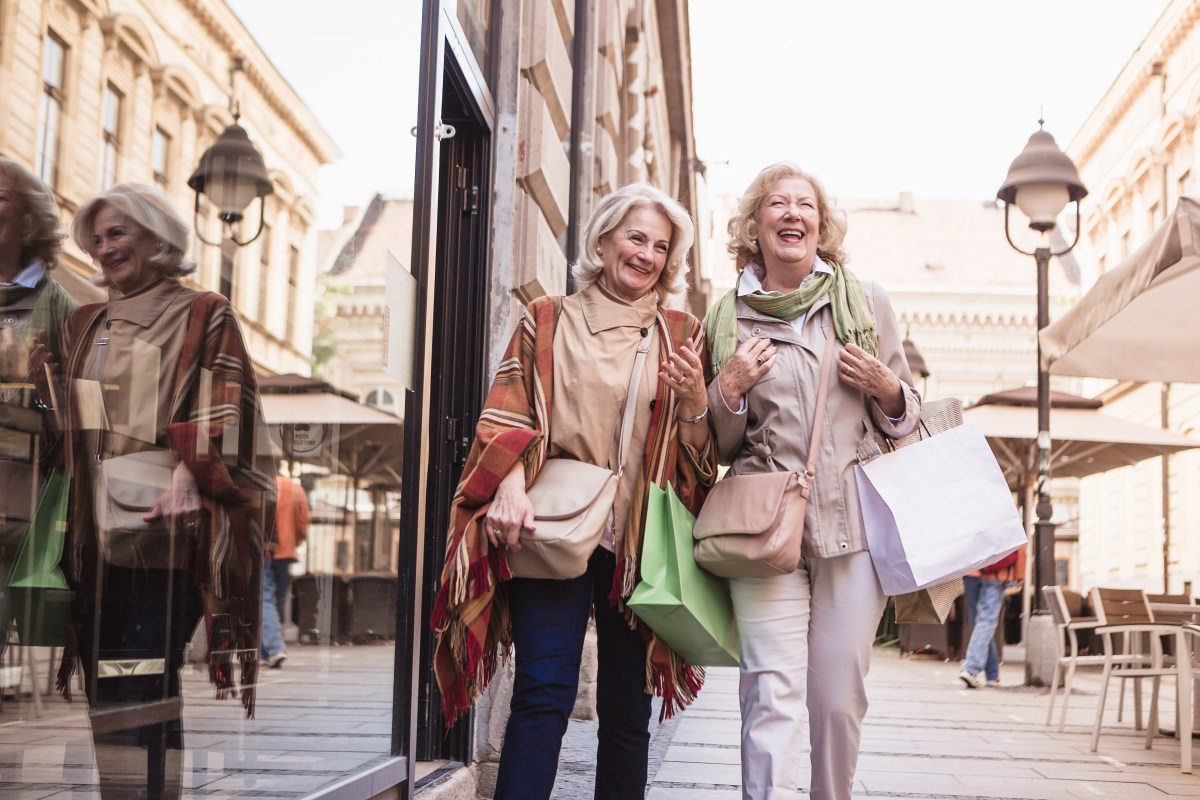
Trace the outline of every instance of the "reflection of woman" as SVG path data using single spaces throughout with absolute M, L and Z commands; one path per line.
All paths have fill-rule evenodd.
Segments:
M 821 187 L 812 177 L 789 163 L 763 169 L 744 194 L 729 224 L 730 248 L 740 272 L 737 287 L 711 309 L 705 323 L 717 378 L 708 387 L 719 457 L 736 474 L 805 469 L 814 414 L 824 414 L 825 422 L 803 534 L 801 566 L 795 573 L 771 578 L 729 581 L 742 645 L 741 682 L 743 796 L 755 800 L 795 796 L 806 700 L 809 714 L 813 797 L 849 800 L 858 755 L 861 723 L 867 707 L 864 685 L 873 638 L 885 601 L 865 544 L 853 469 L 860 440 L 871 425 L 893 438 L 911 432 L 919 418 L 919 397 L 913 388 L 889 300 L 877 285 L 861 282 L 841 264 L 846 260 L 841 248 L 846 228 Z M 815 409 L 824 346 L 829 336 L 836 336 L 836 378 L 831 379 L 826 408 Z
M 157 189 L 125 183 L 83 204 L 71 228 L 76 242 L 96 260 L 109 294 L 108 302 L 82 307 L 68 321 L 68 355 L 63 368 L 69 389 L 68 450 L 74 465 L 69 527 L 69 569 L 76 591 L 75 643 L 66 651 L 58 679 L 64 693 L 77 655 L 84 669 L 102 792 L 106 798 L 149 785 L 152 796 L 178 796 L 182 743 L 179 672 L 185 648 L 203 611 L 208 618 L 210 674 L 220 697 L 236 693 L 233 658 L 240 660 L 242 705 L 252 714 L 261 603 L 263 523 L 274 488 L 269 445 L 258 427 L 257 384 L 235 315 L 225 297 L 188 288 L 179 279 L 193 268 L 181 261 L 188 245 L 188 227 Z M 166 490 L 151 489 L 140 524 L 117 531 L 108 502 L 120 482 L 154 485 L 133 462 L 158 463 Z
M 65 290 L 49 274 L 57 266 L 62 236 L 56 202 L 46 186 L 24 167 L 9 158 L 0 157 L 0 405 L 8 407 L 0 425 L 0 483 L 4 488 L 0 496 L 0 589 L 8 584 L 8 570 L 25 535 L 33 505 L 35 454 L 43 457 L 53 450 L 48 426 L 40 434 L 37 416 L 27 413 L 39 407 L 31 387 L 35 376 L 31 374 L 28 353 L 34 337 L 39 338 L 50 353 L 61 354 L 61 334 L 64 321 L 75 305 Z M 6 592 L 0 591 L 0 651 L 6 649 L 9 615 Z
M 635 183 L 600 200 L 585 231 L 585 261 L 574 269 L 580 293 L 564 298 L 542 298 L 532 302 L 511 341 L 485 405 L 454 502 L 450 545 L 433 623 L 437 632 L 436 671 L 447 718 L 453 719 L 469 706 L 494 673 L 497 644 L 516 644 L 516 674 L 495 798 L 548 798 L 554 783 L 561 741 L 575 700 L 586 625 L 594 609 L 598 642 L 599 745 L 596 762 L 596 798 L 642 798 L 646 785 L 652 689 L 662 694 L 668 712 L 691 701 L 703 674 L 688 666 L 633 618 L 624 605 L 636 582 L 649 484 L 671 485 L 694 511 L 715 474 L 707 426 L 700 324 L 689 314 L 664 308 L 664 302 L 682 292 L 694 227 L 684 208 L 654 187 Z M 609 529 L 581 578 L 565 580 L 507 579 L 506 551 L 519 549 L 519 531 L 533 527 L 533 511 L 526 495 L 547 457 L 566 457 L 616 469 L 617 435 L 635 353 L 644 337 L 654 337 L 635 409 L 634 431 Z M 656 330 L 656 319 L 666 324 L 672 350 Z

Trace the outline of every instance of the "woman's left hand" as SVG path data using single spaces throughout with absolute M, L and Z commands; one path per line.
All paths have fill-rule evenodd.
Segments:
M 659 373 L 660 379 L 670 388 L 674 390 L 678 398 L 678 415 L 685 418 L 693 418 L 703 413 L 707 407 L 707 388 L 704 381 L 704 370 L 702 362 L 695 349 L 695 342 L 690 338 L 676 351 L 671 353 L 666 361 L 662 362 Z
M 151 510 L 143 519 L 148 522 L 174 518 L 183 519 L 196 514 L 202 509 L 197 483 L 186 465 L 181 462 L 173 470 L 171 484 L 160 496 Z
M 839 375 L 843 383 L 876 399 L 882 407 L 897 399 L 903 400 L 903 388 L 900 381 L 885 364 L 855 344 L 850 343 L 846 345 L 839 355 Z

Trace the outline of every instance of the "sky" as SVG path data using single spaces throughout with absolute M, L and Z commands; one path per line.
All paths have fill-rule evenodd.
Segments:
M 710 186 L 717 192 L 738 193 L 761 167 L 781 159 L 799 162 L 841 197 L 891 197 L 905 190 L 927 198 L 991 199 L 1043 113 L 1046 128 L 1065 149 L 1167 4 L 1165 0 L 740 0 L 690 0 L 695 131 L 698 156 L 707 163 Z M 391 197 L 412 197 L 419 52 L 420 2 L 416 0 L 340 0 L 332 14 L 327 0 L 228 0 L 275 65 L 321 121 L 343 153 L 341 161 L 321 169 L 318 215 L 323 227 L 340 222 L 342 205 L 362 205 L 377 191 Z

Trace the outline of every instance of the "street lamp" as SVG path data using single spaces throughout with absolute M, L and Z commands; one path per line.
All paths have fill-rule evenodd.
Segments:
M 1005 181 L 996 196 L 1005 206 L 1005 234 L 1010 245 L 1021 254 L 1034 256 L 1037 264 L 1037 325 L 1039 334 L 1049 321 L 1048 275 L 1050 258 L 1067 254 L 1078 243 L 1081 229 L 1080 201 L 1087 193 L 1074 164 L 1061 150 L 1039 120 L 1039 129 L 1031 135 L 1025 148 L 1011 164 Z M 1054 630 L 1039 587 L 1056 584 L 1054 557 L 1054 529 L 1050 491 L 1049 376 L 1043 363 L 1040 336 L 1037 350 L 1038 362 L 1037 402 L 1038 418 L 1037 455 L 1037 520 L 1035 524 L 1033 614 L 1028 630 L 1027 657 L 1027 682 L 1040 686 L 1049 674 L 1041 675 L 1032 650 L 1036 648 L 1035 640 L 1047 634 L 1039 628 Z M 1042 245 L 1031 252 L 1022 249 L 1014 243 L 1009 230 L 1009 210 L 1014 202 L 1029 219 L 1029 227 L 1042 234 Z M 1070 201 L 1076 204 L 1075 236 L 1071 244 L 1061 251 L 1052 252 L 1045 236 L 1056 227 L 1057 217 Z
M 234 123 L 227 127 L 201 157 L 199 165 L 187 183 L 195 192 L 195 211 L 197 236 L 208 245 L 219 246 L 220 242 L 210 242 L 203 237 L 199 221 L 201 196 L 205 194 L 216 207 L 224 230 L 228 230 L 228 235 L 223 237 L 240 247 L 250 244 L 261 234 L 265 223 L 265 197 L 274 191 L 262 156 L 250 140 L 246 131 L 238 123 L 239 116 L 234 113 Z M 245 210 L 256 197 L 260 202 L 260 222 L 257 232 L 249 239 L 241 240 L 236 237 Z

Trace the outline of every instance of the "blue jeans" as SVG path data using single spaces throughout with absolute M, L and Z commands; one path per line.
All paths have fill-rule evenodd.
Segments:
M 262 604 L 262 631 L 260 643 L 260 657 L 265 660 L 286 650 L 277 603 L 276 586 L 276 574 L 270 562 L 264 564 L 263 575 Z
M 615 555 L 601 548 L 596 550 L 584 575 L 570 580 L 511 579 L 507 587 L 517 670 L 494 800 L 549 800 L 553 788 L 563 736 L 576 698 L 583 645 L 588 619 L 593 606 L 596 620 L 598 659 L 597 711 L 599 717 L 595 791 L 596 800 L 625 800 L 644 797 L 647 779 L 651 698 L 644 690 L 646 646 L 640 634 L 632 630 L 607 600 L 615 569 Z
M 999 659 L 994 637 L 1003 603 L 1005 585 L 1003 581 L 979 576 L 964 577 L 965 600 L 969 622 L 974 626 L 962 668 L 973 676 L 985 670 L 987 680 L 998 680 Z

